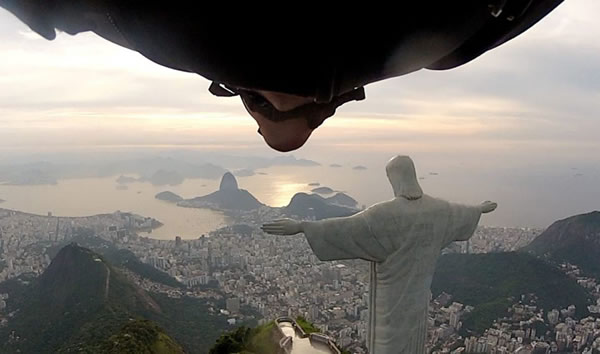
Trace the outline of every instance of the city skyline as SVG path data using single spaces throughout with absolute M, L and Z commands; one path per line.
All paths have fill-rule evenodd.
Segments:
M 114 247 L 131 251 L 140 261 L 172 276 L 167 284 L 164 279 L 147 278 L 124 266 L 118 268 L 128 279 L 150 293 L 176 298 L 186 297 L 207 300 L 213 307 L 220 298 L 224 300 L 215 311 L 226 318 L 232 326 L 249 317 L 238 312 L 241 307 L 252 308 L 261 318 L 260 324 L 281 317 L 305 316 L 340 345 L 356 353 L 365 353 L 368 293 L 368 266 L 361 261 L 319 262 L 302 237 L 291 237 L 285 242 L 277 242 L 279 237 L 263 234 L 257 228 L 262 222 L 279 216 L 278 212 L 264 209 L 238 214 L 237 221 L 250 226 L 251 234 L 236 233 L 235 228 L 225 227 L 213 232 L 209 236 L 191 240 L 156 240 L 137 236 L 135 232 L 149 220 L 142 216 L 120 213 L 70 218 L 32 215 L 0 209 L 0 237 L 2 245 L 0 256 L 7 265 L 0 272 L 0 280 L 14 279 L 23 274 L 41 275 L 52 261 L 46 252 L 51 246 L 68 244 L 74 240 L 96 244 L 96 250 L 103 248 L 100 244 L 109 243 Z M 489 325 L 484 331 L 464 336 L 461 331 L 471 313 L 480 306 L 458 300 L 459 296 L 451 291 L 436 294 L 430 303 L 427 347 L 457 354 L 475 352 L 506 353 L 538 344 L 544 348 L 598 348 L 600 342 L 594 334 L 600 327 L 600 320 L 577 315 L 575 305 L 553 308 L 541 308 L 532 294 L 522 294 L 521 298 L 510 299 L 508 315 Z M 470 242 L 471 251 L 481 256 L 516 255 L 516 251 L 540 234 L 541 230 L 480 227 Z M 586 288 L 593 300 L 588 307 L 590 313 L 600 313 L 600 286 L 595 279 L 584 276 L 577 266 L 563 264 L 557 266 L 562 276 L 571 278 L 571 286 Z M 4 313 L 10 295 L 3 293 L 0 297 L 0 323 L 10 323 Z M 464 242 L 445 252 L 465 253 Z M 548 332 L 533 330 L 540 324 L 549 323 Z M 88 240 L 82 234 L 81 227 L 88 229 Z M 519 259 L 532 259 L 522 253 Z

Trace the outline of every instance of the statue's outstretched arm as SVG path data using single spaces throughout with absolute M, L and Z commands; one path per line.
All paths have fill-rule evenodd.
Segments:
M 294 235 L 299 233 L 304 232 L 304 222 L 302 222 L 287 218 L 276 220 L 270 223 L 266 223 L 260 228 L 265 232 L 270 234 L 279 235 Z
M 489 213 L 493 211 L 497 208 L 497 203 L 489 201 L 485 201 L 478 205 L 464 205 L 451 203 L 450 214 L 446 233 L 444 237 L 445 241 L 444 247 L 454 241 L 466 241 L 473 235 L 480 220 L 481 215 L 485 213 Z
M 290 219 L 280 219 L 263 225 L 261 229 L 267 233 L 277 235 L 292 235 L 303 233 L 316 256 L 323 261 L 359 258 L 370 261 L 383 261 L 389 252 L 379 245 L 374 235 L 372 235 L 363 216 L 359 213 L 352 216 L 313 221 L 297 221 Z

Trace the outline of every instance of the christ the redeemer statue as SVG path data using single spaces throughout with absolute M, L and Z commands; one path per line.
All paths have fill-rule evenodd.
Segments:
M 430 289 L 436 262 L 442 249 L 454 241 L 464 241 L 472 236 L 478 224 L 481 214 L 494 211 L 498 204 L 488 201 L 476 206 L 455 204 L 423 194 L 418 182 L 413 162 L 408 156 L 397 156 L 388 163 L 386 170 L 395 195 L 394 199 L 376 204 L 352 216 L 314 221 L 277 220 L 262 227 L 265 232 L 277 235 L 290 235 L 304 233 L 313 251 L 320 260 L 325 261 L 349 259 L 363 259 L 371 262 L 369 301 L 368 347 L 371 354 L 416 354 L 425 353 L 426 330 Z

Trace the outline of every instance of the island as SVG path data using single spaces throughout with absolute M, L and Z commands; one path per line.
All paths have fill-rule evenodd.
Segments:
M 137 178 L 128 176 L 120 175 L 116 180 L 117 183 L 120 184 L 127 184 L 137 182 L 138 180 Z
M 168 191 L 164 191 L 155 195 L 155 199 L 171 202 L 175 203 L 183 200 L 184 199 L 180 196 L 172 192 Z
M 324 194 L 330 194 L 334 193 L 334 190 L 328 187 L 324 187 L 326 186 L 322 187 L 315 188 L 311 190 L 313 193 Z
M 303 218 L 308 218 L 318 220 L 335 217 L 343 217 L 352 215 L 358 212 L 358 209 L 342 206 L 330 203 L 328 200 L 316 194 L 297 193 L 292 198 L 289 204 L 282 209 L 283 213 L 290 216 L 297 216 Z
M 0 181 L 4 181 L 0 185 L 55 185 L 58 183 L 58 179 L 51 173 L 38 168 L 33 168 L 29 169 L 25 168 L 24 169 L 20 169 L 4 171 L 0 171 Z
M 358 207 L 358 203 L 355 199 L 344 193 L 340 192 L 326 199 L 330 204 L 338 205 L 347 207 L 356 208 Z
M 271 162 L 273 165 L 292 166 L 319 166 L 321 165 L 317 162 L 311 160 L 305 159 L 298 159 L 293 156 L 277 156 L 272 159 Z
M 223 211 L 232 210 L 243 211 L 247 211 L 261 208 L 265 205 L 259 201 L 250 193 L 246 190 L 239 188 L 236 180 L 232 173 L 228 172 L 223 175 L 219 190 L 208 195 L 180 201 L 177 205 L 184 207 L 203 208 L 208 208 Z
M 353 170 L 367 170 L 367 167 L 360 165 L 353 167 Z
M 162 169 L 160 169 L 153 174 L 150 178 L 144 179 L 157 186 L 166 185 L 178 185 L 182 183 L 185 178 L 179 173 L 175 171 L 171 171 Z

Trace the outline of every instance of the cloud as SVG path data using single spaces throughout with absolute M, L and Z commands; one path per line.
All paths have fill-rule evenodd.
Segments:
M 397 149 L 397 141 L 408 142 L 427 151 L 437 144 L 438 150 L 452 149 L 459 140 L 461 146 L 500 146 L 508 144 L 546 147 L 549 141 L 558 146 L 588 146 L 598 139 L 595 132 L 600 131 L 597 113 L 600 109 L 600 42 L 596 39 L 600 26 L 595 17 L 600 11 L 600 3 L 594 0 L 578 0 L 565 3 L 523 35 L 459 68 L 447 71 L 422 71 L 367 86 L 367 101 L 350 103 L 340 108 L 337 116 L 326 122 L 315 134 L 308 145 L 363 146 Z M 5 11 L 0 10 L 0 117 L 2 145 L 63 141 L 72 133 L 84 144 L 89 133 L 94 137 L 87 142 L 117 144 L 192 143 L 199 141 L 243 142 L 259 145 L 263 143 L 256 135 L 254 122 L 247 116 L 238 99 L 215 98 L 207 92 L 208 81 L 195 74 L 179 72 L 159 66 L 137 53 L 117 46 L 89 33 L 72 36 L 60 32 L 55 41 L 38 40 L 35 34 Z

